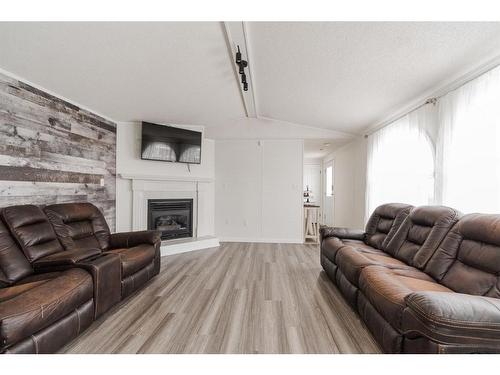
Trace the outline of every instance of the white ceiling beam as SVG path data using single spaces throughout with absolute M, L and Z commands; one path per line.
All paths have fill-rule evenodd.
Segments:
M 258 118 L 258 114 L 256 106 L 256 98 L 255 81 L 252 70 L 252 63 L 250 46 L 249 45 L 247 29 L 244 22 L 223 22 L 226 35 L 226 40 L 230 54 L 230 59 L 240 91 L 242 100 L 244 105 L 247 117 L 252 118 Z M 235 55 L 239 44 L 242 55 L 242 59 L 248 61 L 248 66 L 246 70 L 248 87 L 248 91 L 243 91 L 243 86 L 241 83 L 241 77 L 238 71 L 238 68 L 235 62 Z

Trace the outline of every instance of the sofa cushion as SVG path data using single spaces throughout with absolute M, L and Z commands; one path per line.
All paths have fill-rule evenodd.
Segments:
M 123 248 L 115 249 L 107 251 L 107 253 L 114 253 L 120 255 L 122 267 L 122 278 L 129 276 L 139 271 L 153 262 L 155 255 L 156 250 L 154 246 L 147 244 L 140 245 L 128 248 Z
M 427 264 L 425 271 L 441 283 L 456 292 L 496 298 L 500 298 L 500 215 L 482 214 L 470 214 L 464 216 L 452 229 L 439 248 Z
M 391 255 L 407 264 L 418 268 L 423 269 L 449 231 L 462 215 L 459 212 L 451 208 L 443 206 L 421 206 L 413 209 L 404 221 L 396 233 L 388 243 L 385 249 Z
M 390 269 L 385 267 L 375 266 L 370 266 L 363 269 L 360 276 L 359 283 L 360 289 L 376 310 L 396 329 L 401 329 L 402 314 L 406 306 L 405 301 L 405 297 L 411 293 L 423 291 L 453 292 L 450 289 L 437 283 L 429 276 L 415 268 L 402 269 Z
M 34 205 L 21 205 L 7 207 L 2 210 L 2 216 L 12 235 L 16 239 L 22 250 L 30 262 L 32 262 L 40 258 L 63 250 L 63 249 L 47 217 L 39 207 Z
M 344 241 L 336 237 L 328 237 L 323 240 L 321 244 L 321 250 L 322 254 L 332 262 L 335 263 L 335 258 L 337 253 L 339 249 L 345 246 Z
M 365 253 L 376 254 L 384 255 L 385 253 L 381 250 L 375 248 L 360 241 L 349 240 L 345 240 L 343 241 L 345 246 L 349 246 L 356 249 L 357 252 Z
M 372 247 L 383 250 L 409 213 L 412 207 L 411 205 L 396 203 L 388 203 L 380 206 L 376 208 L 366 224 L 365 239 L 366 244 Z
M 386 254 L 382 251 L 364 243 L 363 241 L 357 240 L 352 240 L 340 239 L 336 237 L 329 237 L 324 239 L 321 245 L 322 252 L 331 262 L 336 263 L 337 252 L 341 249 L 345 247 L 354 248 L 359 252 L 364 253 L 379 254 L 383 255 Z
M 33 273 L 32 267 L 14 240 L 6 227 L 0 219 L 0 287 L 8 286 Z
M 97 207 L 90 203 L 65 203 L 52 205 L 45 207 L 45 212 L 50 220 L 58 237 L 66 250 L 87 249 L 98 248 L 102 250 L 108 249 L 110 238 L 110 230 L 102 214 Z
M 373 265 L 385 266 L 391 268 L 410 268 L 405 263 L 382 252 L 377 253 L 373 252 L 361 251 L 357 248 L 347 247 L 343 247 L 337 252 L 336 259 L 336 263 L 343 274 L 350 282 L 356 286 L 358 286 L 360 273 L 361 273 L 362 269 L 368 266 Z
M 21 282 L 18 286 L 13 286 L 14 290 L 3 290 L 0 305 L 0 349 L 11 345 L 49 326 L 73 311 L 93 298 L 93 289 L 92 278 L 86 271 L 79 269 L 71 269 L 67 271 L 37 275 Z
M 0 302 L 6 301 L 19 295 L 37 286 L 47 282 L 52 279 L 60 275 L 60 272 L 48 272 L 46 273 L 34 274 L 23 279 L 14 285 L 7 288 L 0 289 Z

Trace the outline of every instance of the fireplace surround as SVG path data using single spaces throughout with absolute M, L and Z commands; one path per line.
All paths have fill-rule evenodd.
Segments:
M 193 237 L 193 199 L 148 199 L 147 203 L 148 209 L 148 230 L 160 230 L 162 240 L 166 240 L 189 237 Z
M 192 213 L 192 238 L 185 237 L 170 241 L 163 241 L 161 248 L 161 255 L 163 256 L 215 247 L 219 246 L 219 241 L 214 235 L 214 179 L 204 177 L 152 175 L 133 173 L 120 173 L 118 183 L 120 196 L 119 200 L 123 202 L 118 217 L 124 216 L 126 211 L 130 212 L 131 226 L 122 225 L 120 228 L 140 231 L 148 229 L 148 200 L 161 199 L 161 200 L 172 199 L 187 200 L 192 199 L 193 204 Z M 126 202 L 128 197 L 130 201 Z

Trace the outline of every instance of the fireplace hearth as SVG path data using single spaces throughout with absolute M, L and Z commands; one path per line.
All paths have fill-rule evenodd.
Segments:
M 193 233 L 193 199 L 148 199 L 148 230 L 160 230 L 162 240 L 167 240 L 179 238 L 192 237 Z

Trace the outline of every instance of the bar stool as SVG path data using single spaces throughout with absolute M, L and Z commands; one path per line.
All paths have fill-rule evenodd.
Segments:
M 313 243 L 319 243 L 319 206 L 305 206 L 304 209 L 305 226 L 304 239 L 305 242 L 309 239 L 313 240 Z

